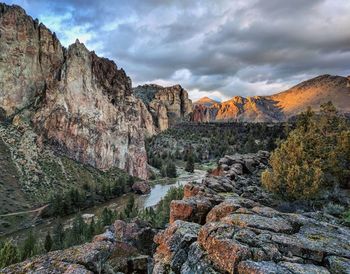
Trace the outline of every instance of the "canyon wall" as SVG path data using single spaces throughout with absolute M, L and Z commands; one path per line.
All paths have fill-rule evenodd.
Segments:
M 152 115 L 154 124 L 160 132 L 170 127 L 179 122 L 188 121 L 191 113 L 192 113 L 192 101 L 188 97 L 188 92 L 179 85 L 168 87 L 164 87 L 154 84 L 149 85 L 145 85 L 134 88 L 134 92 L 136 96 L 140 98 L 145 104 Z
M 93 52 L 88 51 L 84 45 L 78 41 L 65 50 L 54 34 L 42 24 L 28 16 L 21 7 L 0 4 L 0 106 L 2 119 L 13 120 L 17 116 L 26 115 L 39 136 L 37 141 L 39 145 L 48 144 L 55 150 L 82 163 L 91 165 L 103 171 L 115 167 L 123 169 L 135 176 L 147 179 L 147 158 L 144 146 L 144 133 L 151 135 L 155 132 L 151 117 L 143 103 L 133 95 L 130 78 L 126 74 L 123 69 L 119 69 L 113 61 L 99 57 Z

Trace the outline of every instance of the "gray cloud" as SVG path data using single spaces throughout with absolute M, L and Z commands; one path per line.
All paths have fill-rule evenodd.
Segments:
M 291 1 L 269 0 L 203 0 L 191 1 L 161 0 L 97 1 L 75 0 L 48 1 L 40 0 L 12 0 L 8 3 L 16 3 L 24 7 L 31 16 L 41 18 L 66 44 L 73 41 L 76 36 L 85 41 L 89 48 L 116 61 L 132 78 L 135 85 L 154 81 L 167 84 L 179 83 L 189 90 L 193 97 L 211 94 L 216 97 L 226 98 L 236 95 L 270 94 L 290 86 L 309 77 L 325 73 L 344 75 L 350 74 L 350 33 L 347 29 L 350 25 L 350 3 L 346 0 L 299 0 Z

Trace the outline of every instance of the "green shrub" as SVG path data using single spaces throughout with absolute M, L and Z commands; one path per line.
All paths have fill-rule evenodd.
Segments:
M 20 258 L 20 255 L 17 246 L 12 243 L 13 242 L 7 241 L 0 250 L 0 269 L 12 264 L 19 262 Z
M 318 197 L 322 190 L 331 189 L 337 186 L 348 188 L 348 184 L 350 172 L 350 128 L 346 119 L 338 115 L 334 106 L 330 102 L 321 106 L 321 110 L 319 115 L 317 115 L 309 109 L 299 117 L 296 129 L 290 132 L 288 137 L 285 141 L 280 143 L 278 147 L 272 154 L 270 158 L 271 170 L 266 170 L 262 175 L 262 184 L 269 190 L 289 199 L 310 199 Z
M 343 218 L 345 225 L 350 226 L 350 209 L 349 209 L 343 213 Z

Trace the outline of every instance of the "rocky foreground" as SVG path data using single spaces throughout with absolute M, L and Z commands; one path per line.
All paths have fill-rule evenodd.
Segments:
M 146 223 L 138 220 L 128 223 L 118 220 L 101 235 L 96 236 L 93 242 L 61 251 L 55 251 L 6 268 L 0 273 L 114 273 L 118 272 L 129 273 L 145 273 L 153 271 L 154 274 L 163 273 L 333 273 L 350 273 L 350 229 L 341 225 L 338 219 L 321 212 L 301 213 L 286 213 L 276 210 L 278 203 L 271 194 L 262 189 L 259 183 L 260 172 L 266 168 L 269 154 L 265 151 L 254 154 L 227 156 L 219 161 L 219 167 L 199 183 L 190 183 L 185 186 L 183 200 L 171 201 L 170 225 L 163 231 L 157 232 Z M 154 242 L 157 247 L 154 253 Z
M 339 225 L 336 219 L 319 213 L 283 213 L 272 208 L 276 203 L 271 195 L 261 188 L 256 177 L 260 174 L 259 170 L 266 168 L 268 153 L 260 152 L 255 155 L 245 155 L 227 156 L 220 160 L 220 166 L 217 171 L 222 175 L 217 177 L 209 176 L 200 184 L 186 184 L 183 201 L 172 201 L 171 208 L 170 226 L 164 231 L 158 234 L 155 238 L 158 247 L 154 257 L 155 263 L 153 273 L 168 273 L 172 271 L 178 273 L 350 273 L 350 230 L 346 227 Z

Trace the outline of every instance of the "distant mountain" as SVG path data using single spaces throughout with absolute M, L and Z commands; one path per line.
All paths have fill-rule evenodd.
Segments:
M 208 97 L 203 97 L 193 103 L 193 105 L 203 105 L 207 107 L 209 107 L 215 104 L 218 104 L 219 102 L 215 100 Z
M 314 109 L 317 110 L 322 103 L 332 101 L 339 111 L 346 113 L 350 113 L 350 77 L 335 76 L 329 75 L 322 75 L 303 82 L 287 90 L 267 98 L 277 102 L 278 107 L 282 108 L 284 113 L 287 117 L 296 115 L 310 106 Z
M 146 85 L 138 86 L 132 90 L 135 96 L 141 99 L 147 108 L 149 112 L 152 116 L 153 122 L 157 131 L 161 131 L 165 130 L 179 122 L 184 121 L 188 121 L 192 112 L 192 101 L 188 98 L 188 94 L 186 90 L 181 87 L 180 85 L 176 85 L 168 87 L 164 87 L 154 84 L 150 84 Z
M 220 121 L 226 121 L 230 120 L 256 122 L 275 122 L 282 121 L 294 116 L 307 109 L 308 106 L 317 111 L 322 103 L 332 101 L 339 111 L 343 113 L 350 113 L 350 77 L 335 76 L 329 75 L 322 75 L 303 82 L 285 91 L 269 96 L 262 96 L 246 97 L 236 96 L 227 101 L 220 103 L 207 104 L 206 102 L 211 102 L 210 98 L 203 100 L 204 103 L 196 102 L 193 109 L 192 120 L 197 122 Z

